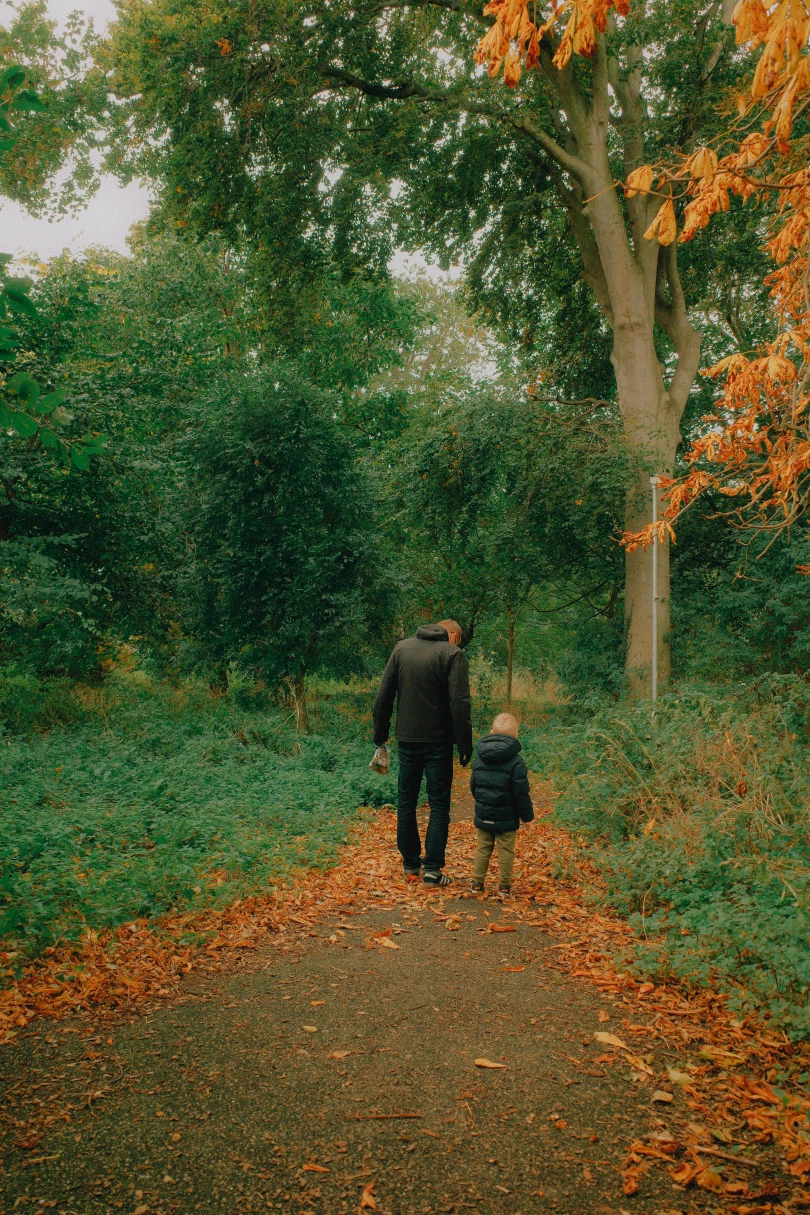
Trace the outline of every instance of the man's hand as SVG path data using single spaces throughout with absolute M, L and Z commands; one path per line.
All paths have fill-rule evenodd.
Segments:
M 471 754 L 459 754 L 459 761 L 461 766 L 464 767 L 468 766 L 471 758 Z

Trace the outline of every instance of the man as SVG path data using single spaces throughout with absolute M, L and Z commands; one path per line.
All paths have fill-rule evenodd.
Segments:
M 397 842 L 407 880 L 416 882 L 422 869 L 424 883 L 430 887 L 444 887 L 452 880 L 442 873 L 448 836 L 454 743 L 457 747 L 462 766 L 468 765 L 472 751 L 472 735 L 468 665 L 460 646 L 463 631 L 455 620 L 444 620 L 437 624 L 419 627 L 415 636 L 397 643 L 386 666 L 374 706 L 374 742 L 378 747 L 388 740 L 395 697 L 397 701 L 396 735 L 399 765 L 398 788 Z M 421 859 L 421 843 L 415 812 L 424 775 L 430 812 L 425 842 L 424 863 Z

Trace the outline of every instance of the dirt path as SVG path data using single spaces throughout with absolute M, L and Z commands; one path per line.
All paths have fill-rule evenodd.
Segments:
M 553 1211 L 567 1215 L 796 1210 L 698 1190 L 674 1189 L 668 1169 L 643 1158 L 636 1195 L 625 1195 L 622 1172 L 629 1142 L 645 1143 L 664 1160 L 666 1142 L 701 1137 L 687 1128 L 695 1112 L 677 1089 L 667 1104 L 653 1100 L 656 1080 L 626 1067 L 616 1049 L 594 1039 L 594 1033 L 614 1031 L 657 1076 L 673 1051 L 651 1037 L 649 1023 L 632 1026 L 639 1008 L 623 994 L 565 974 L 559 960 L 573 944 L 530 921 L 519 911 L 469 897 L 446 899 L 403 887 L 395 900 L 381 878 L 381 889 L 367 883 L 361 904 L 330 910 L 314 924 L 303 915 L 295 938 L 270 939 L 236 973 L 186 978 L 175 998 L 144 1015 L 111 1024 L 36 1021 L 2 1056 L 6 1137 L 0 1184 L 0 1210 L 151 1215 L 200 1212 L 233 1215 L 272 1209 L 302 1215 L 342 1215 L 370 1209 L 395 1215 L 432 1215 L 439 1212 L 522 1215 Z M 719 1178 L 744 1177 L 743 1190 L 774 1193 L 774 1160 L 760 1155 L 756 1167 L 729 1166 L 709 1133 L 691 1157 L 719 1167 Z M 458 879 L 466 877 L 470 842 L 462 800 L 453 834 Z M 380 834 L 387 874 L 397 864 L 391 827 Z M 483 1058 L 505 1067 L 482 1068 L 474 1061 Z

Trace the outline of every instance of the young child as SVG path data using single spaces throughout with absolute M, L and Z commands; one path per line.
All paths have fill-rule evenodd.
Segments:
M 509 896 L 514 862 L 516 834 L 521 822 L 531 822 L 534 817 L 525 762 L 520 756 L 521 746 L 517 738 L 519 723 L 512 714 L 503 713 L 494 718 L 491 733 L 479 741 L 471 777 L 470 787 L 475 799 L 475 825 L 478 830 L 478 844 L 474 862 L 473 892 L 483 892 L 488 867 L 493 850 L 497 846 L 500 875 L 499 894 L 501 898 Z

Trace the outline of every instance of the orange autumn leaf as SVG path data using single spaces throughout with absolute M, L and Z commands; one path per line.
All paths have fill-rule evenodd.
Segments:
M 659 244 L 666 246 L 670 244 L 675 240 L 677 233 L 677 226 L 673 201 L 671 197 L 663 203 L 652 222 L 644 234 L 644 238 L 648 240 L 658 239 Z
M 373 1192 L 375 1184 L 373 1180 L 363 1188 L 360 1199 L 359 1208 L 361 1210 L 366 1209 L 373 1210 L 377 1209 L 376 1199 Z
M 652 167 L 644 165 L 633 170 L 628 176 L 625 186 L 625 196 L 629 198 L 633 197 L 638 194 L 644 194 L 648 193 L 651 187 L 654 174 Z

